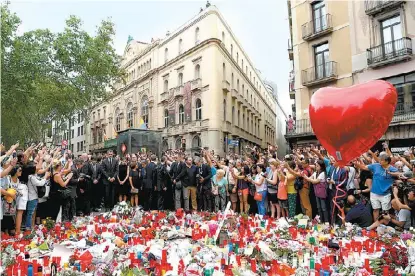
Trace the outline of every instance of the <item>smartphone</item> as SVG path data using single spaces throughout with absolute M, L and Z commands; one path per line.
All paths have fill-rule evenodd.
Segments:
M 17 157 L 17 154 L 15 150 L 12 155 L 14 159 L 15 158 Z

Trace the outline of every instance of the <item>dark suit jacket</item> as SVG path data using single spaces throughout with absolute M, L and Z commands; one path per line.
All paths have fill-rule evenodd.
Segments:
M 98 180 L 99 183 L 100 181 L 102 176 L 101 165 L 97 163 L 93 164 L 91 164 L 92 170 L 93 171 L 92 178 L 94 180 Z
M 177 174 L 177 172 L 178 162 L 175 161 L 171 163 L 169 174 L 171 178 L 171 179 L 175 179 L 175 178 Z
M 168 176 L 167 168 L 165 164 L 159 164 L 157 167 L 157 191 L 161 191 L 167 186 Z
M 154 162 L 150 162 L 145 168 L 145 174 L 143 180 L 143 188 L 146 189 L 154 189 L 154 188 L 157 184 L 157 166 Z
M 177 164 L 177 166 L 176 171 L 174 179 L 177 181 L 175 182 L 182 181 L 187 175 L 187 168 L 185 163 L 183 162 L 181 162 Z
M 211 168 L 206 164 L 202 164 L 201 167 L 198 167 L 198 172 L 200 175 L 204 180 L 202 183 L 198 183 L 198 185 L 200 185 L 203 190 L 211 189 L 211 181 L 212 175 Z
M 108 159 L 106 159 L 104 160 L 101 165 L 101 169 L 103 177 L 103 183 L 106 185 L 110 183 L 108 179 L 109 178 L 114 178 L 116 179 L 118 175 L 119 165 L 119 161 L 115 158 L 112 159 L 112 164 L 111 166 Z M 115 182 L 116 181 L 112 182 L 115 183 Z
M 77 195 L 77 190 L 82 181 L 78 181 L 79 177 L 80 177 L 80 173 L 76 166 L 72 166 L 71 168 L 71 172 L 73 175 L 67 186 L 67 188 L 71 190 L 71 197 L 75 198 Z

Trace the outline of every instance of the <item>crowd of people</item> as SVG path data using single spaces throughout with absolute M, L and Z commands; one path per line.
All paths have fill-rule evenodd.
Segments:
M 349 222 L 371 229 L 390 226 L 405 229 L 413 225 L 415 202 L 414 153 L 413 147 L 404 152 L 403 156 L 391 153 L 385 143 L 383 152 L 368 152 L 346 166 L 340 166 L 333 157 L 311 145 L 279 158 L 276 153 L 276 146 L 263 151 L 257 148 L 247 148 L 243 155 L 231 154 L 222 157 L 205 148 L 192 155 L 179 150 L 167 150 L 159 158 L 151 152 L 127 154 L 121 157 L 110 150 L 103 156 L 83 154 L 75 159 L 71 152 L 60 148 L 49 148 L 41 144 L 33 145 L 22 151 L 17 143 L 6 152 L 2 149 L 1 164 L 1 202 L 2 230 L 12 235 L 20 235 L 23 228 L 29 230 L 46 218 L 69 221 L 75 216 L 88 215 L 92 212 L 109 211 L 117 202 L 126 201 L 133 206 L 141 205 L 146 210 L 183 209 L 188 212 L 195 211 L 223 212 L 229 201 L 233 212 L 266 215 L 276 218 L 291 218 L 300 213 L 325 223 L 338 224 Z

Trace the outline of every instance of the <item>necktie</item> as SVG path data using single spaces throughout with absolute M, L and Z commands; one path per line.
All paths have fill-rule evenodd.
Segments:
M 110 158 L 110 166 L 112 166 L 112 158 Z

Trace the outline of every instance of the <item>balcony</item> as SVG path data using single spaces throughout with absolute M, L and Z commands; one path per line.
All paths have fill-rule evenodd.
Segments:
M 289 79 L 289 91 L 290 99 L 295 99 L 295 92 L 294 85 L 295 81 L 293 77 L 290 81 Z
M 308 41 L 315 39 L 331 32 L 332 32 L 333 28 L 332 23 L 332 17 L 330 14 L 326 14 L 322 16 L 302 25 L 302 36 L 303 40 Z
M 400 39 L 389 42 L 367 49 L 367 62 L 369 67 L 373 68 L 387 65 L 388 64 L 394 63 L 411 59 L 413 54 L 412 49 L 412 42 L 410 38 L 406 37 Z
M 368 15 L 374 15 L 381 12 L 386 11 L 386 10 L 395 8 L 405 2 L 406 1 L 388 0 L 365 0 L 365 13 Z
M 231 133 L 232 131 L 232 127 L 230 122 L 226 121 L 224 121 L 222 125 L 222 131 L 225 133 Z
M 174 89 L 174 97 L 183 97 L 184 95 L 184 87 L 185 86 L 181 85 L 172 89 Z
M 293 60 L 294 59 L 293 54 L 293 48 L 291 42 L 290 44 L 290 40 L 288 40 L 288 48 L 289 60 Z
M 193 92 L 200 91 L 202 87 L 202 85 L 201 78 L 198 78 L 192 81 L 191 82 L 191 91 Z
M 294 121 L 293 127 L 288 127 L 287 125 L 286 136 L 288 137 L 313 135 L 314 133 L 311 126 L 310 121 L 309 119 L 301 119 Z
M 411 121 L 415 120 L 415 102 L 411 102 L 413 103 L 398 103 L 395 109 L 394 117 L 392 119 L 391 124 L 399 123 L 402 122 Z
M 302 71 L 302 84 L 307 87 L 315 85 L 332 81 L 337 79 L 337 62 L 331 61 L 329 62 L 324 63 L 326 64 L 319 65 L 315 67 L 312 67 Z
M 168 102 L 169 94 L 166 90 L 165 92 L 161 93 L 160 96 L 160 101 L 161 103 Z
M 230 92 L 231 88 L 230 90 L 230 84 L 227 80 L 223 80 L 222 83 L 222 88 L 223 92 L 227 92 L 226 93 Z
M 231 96 L 233 99 L 237 99 L 239 96 L 239 94 L 237 90 L 235 89 L 231 89 Z

